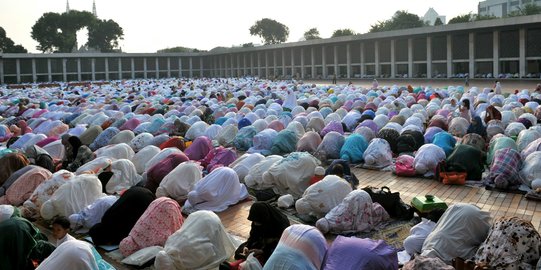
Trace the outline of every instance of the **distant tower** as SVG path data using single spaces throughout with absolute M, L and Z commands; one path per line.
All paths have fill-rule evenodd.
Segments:
M 70 11 L 69 0 L 67 0 L 66 3 L 66 13 L 69 13 Z
M 93 2 L 92 13 L 96 18 L 97 16 L 96 5 L 95 0 Z

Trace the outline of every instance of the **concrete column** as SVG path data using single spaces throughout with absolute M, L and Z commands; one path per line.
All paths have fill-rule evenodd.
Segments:
M 495 30 L 494 32 L 493 30 L 493 72 L 492 72 L 494 77 L 497 78 L 499 74 L 500 65 L 499 60 L 499 50 L 500 46 L 499 37 L 499 31 Z
M 77 73 L 78 81 L 82 81 L 81 66 L 81 58 L 77 58 Z
M 62 60 L 62 67 L 63 81 L 66 82 L 67 82 L 67 60 L 68 59 L 64 58 Z
M 447 51 L 447 78 L 451 78 L 452 76 L 453 69 L 452 68 L 452 36 L 448 34 L 447 37 L 447 47 L 446 45 Z
M 390 41 L 391 59 L 391 78 L 395 78 L 396 76 L 396 63 L 395 46 L 395 41 L 394 39 Z
M 254 65 L 254 53 L 252 53 L 254 52 L 250 53 L 250 75 L 253 77 L 255 77 L 254 70 L 255 72 Z
M 519 72 L 520 78 L 522 78 L 527 75 L 526 74 L 526 64 L 527 66 L 526 57 L 526 29 L 524 28 L 520 28 L 519 33 Z
M 341 75 L 338 68 L 338 47 L 339 46 L 335 45 L 333 47 L 333 51 L 334 69 L 334 76 L 335 74 L 338 79 L 340 75 Z
M 268 78 L 270 74 L 269 70 L 269 66 L 268 59 L 269 61 L 268 51 L 265 51 L 265 62 L 266 72 L 265 77 Z
M 167 77 L 170 78 L 171 76 L 171 63 L 170 59 L 171 60 L 169 56 L 167 59 Z
M 408 78 L 412 78 L 413 76 L 413 40 L 414 39 L 410 38 L 408 40 Z
M 289 50 L 291 51 L 290 55 L 291 61 L 291 74 L 292 78 L 296 76 L 295 58 L 294 49 L 292 48 Z
M 51 60 L 49 57 L 47 60 L 47 70 L 48 78 L 48 82 L 52 82 L 52 71 Z M 0 68 L 2 68 L 2 65 L 0 61 Z M 3 74 L 3 72 L 0 72 L 0 74 Z
M 199 77 L 202 78 L 204 76 L 204 72 L 203 59 L 202 57 L 199 57 L 200 63 L 199 67 L 200 67 Z
M 121 80 L 123 75 L 122 72 L 122 58 L 118 58 L 117 66 L 118 70 L 118 75 L 117 79 Z
M 374 43 L 375 65 L 375 76 L 378 77 L 379 77 L 381 73 L 380 70 L 379 50 L 379 43 L 380 42 L 376 41 Z
M 4 75 L 5 77 L 4 71 L 3 60 L 4 59 L 0 58 L 0 85 L 4 84 Z
M 189 77 L 192 78 L 193 76 L 193 60 L 191 56 L 189 59 Z
M 322 75 L 323 79 L 325 79 L 327 78 L 327 74 L 326 59 L 326 47 L 324 46 L 322 46 Z
M 432 78 L 432 51 L 431 42 L 432 40 L 430 36 L 428 36 L 426 42 L 427 40 L 427 77 L 428 79 Z
M 314 47 L 311 47 L 311 77 L 312 79 L 315 78 L 316 71 L 315 62 L 315 52 Z
M 285 59 L 285 49 L 283 49 L 281 54 L 282 58 L 282 76 L 286 77 L 285 76 L 287 75 Z
M 132 79 L 135 79 L 135 62 L 133 57 L 131 57 L 130 66 L 131 64 L 131 75 Z M 145 74 L 146 76 L 146 71 Z
M 351 45 L 348 43 L 346 46 L 346 56 L 347 74 L 347 78 L 350 79 L 352 78 L 351 55 Z
M 32 82 L 34 82 L 34 84 L 37 80 L 36 63 L 35 58 L 33 58 L 31 62 L 32 70 Z
M 17 83 L 21 83 L 20 65 L 20 59 L 17 58 L 16 61 L 16 77 Z
M 360 43 L 360 60 L 361 68 L 360 66 L 361 72 L 361 78 L 365 75 L 366 75 L 365 57 L 364 50 L 364 43 Z
M 275 77 L 276 77 L 277 73 L 277 52 L 275 49 L 273 52 L 273 72 L 272 76 Z
M 222 68 L 224 64 L 221 56 L 218 56 L 218 71 L 220 72 L 217 72 L 221 75 L 219 76 L 222 77 L 224 76 L 224 72 L 223 68 Z
M 230 77 L 235 77 L 234 65 L 233 60 L 233 55 L 230 55 Z
M 147 57 L 143 58 L 143 66 L 144 78 L 147 79 L 147 58 L 145 58 Z
M 105 80 L 109 81 L 109 65 L 108 58 L 105 58 L 104 61 L 105 61 L 104 65 L 105 71 Z
M 182 78 L 182 59 L 180 56 L 178 59 L 179 70 L 178 73 L 179 71 L 178 77 L 181 78 Z
M 257 52 L 256 56 L 257 58 L 257 68 L 258 72 L 257 73 L 259 78 L 263 77 L 262 73 L 261 70 L 262 72 L 261 61 L 261 56 L 260 52 Z
M 240 54 L 237 54 L 236 69 L 237 78 L 238 77 L 242 76 L 241 73 L 242 75 L 241 70 L 242 70 L 240 62 Z
M 96 80 L 95 71 L 95 58 L 92 58 L 91 61 L 91 80 L 94 81 Z
M 243 76 L 246 76 L 248 72 L 247 61 L 247 57 L 245 52 L 243 55 Z
M 157 56 L 155 59 L 155 76 L 157 79 L 160 78 L 159 75 L 160 68 L 159 67 L 159 60 Z
M 304 51 L 304 47 L 302 47 L 300 51 L 301 55 L 301 60 L 299 61 L 301 61 L 300 65 L 301 71 L 301 79 L 304 79 L 305 77 L 305 66 Z
M 470 79 L 471 78 L 473 78 L 475 74 L 475 35 L 472 31 L 470 34 L 469 32 L 469 66 L 468 71 Z

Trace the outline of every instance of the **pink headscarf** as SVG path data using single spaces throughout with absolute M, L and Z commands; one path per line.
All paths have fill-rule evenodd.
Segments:
M 129 130 L 133 131 L 140 123 L 140 121 L 139 120 L 135 118 L 131 118 L 122 125 L 119 129 L 121 131 L 125 130 Z
M 166 197 L 162 197 L 155 200 L 151 203 L 143 214 L 138 220 L 127 237 L 122 240 L 119 247 L 120 251 L 124 256 L 128 256 L 141 249 L 152 246 L 164 246 L 167 239 L 176 231 L 180 229 L 184 221 L 179 204 L 170 198 Z

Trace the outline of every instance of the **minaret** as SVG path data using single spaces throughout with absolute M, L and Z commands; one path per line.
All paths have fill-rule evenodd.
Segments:
M 97 17 L 96 5 L 95 0 L 93 2 L 92 14 L 96 17 Z
M 69 0 L 67 0 L 66 3 L 66 13 L 69 13 L 70 11 Z

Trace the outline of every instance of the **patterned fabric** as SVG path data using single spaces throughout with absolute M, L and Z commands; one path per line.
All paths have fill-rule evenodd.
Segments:
M 343 233 L 364 232 L 369 231 L 377 227 L 377 225 L 386 220 L 390 219 L 389 215 L 382 206 L 377 203 L 373 203 L 369 194 L 362 190 L 354 190 L 347 195 L 340 204 L 335 207 L 322 218 L 317 221 L 316 225 L 321 232 Z
M 487 238 L 476 253 L 475 260 L 478 263 L 486 264 L 492 269 L 522 269 L 526 270 L 531 269 L 535 269 L 535 265 L 540 258 L 541 248 L 541 237 L 532 224 L 528 221 L 515 217 L 502 217 L 495 222 L 492 227 Z
M 25 173 L 16 180 L 6 191 L 5 195 L 0 198 L 0 204 L 8 204 L 16 206 L 23 204 L 26 200 L 30 198 L 35 189 L 42 183 L 53 176 L 48 170 L 38 166 L 33 166 L 33 168 Z
M 305 215 L 309 214 L 319 218 L 324 216 L 328 212 L 340 203 L 352 190 L 352 189 L 348 182 L 341 178 L 335 175 L 328 175 L 320 181 L 308 187 L 305 191 L 301 199 L 297 200 L 295 207 L 298 214 Z
M 162 197 L 153 201 L 136 223 L 127 237 L 120 242 L 120 251 L 124 256 L 128 256 L 141 249 L 152 246 L 164 246 L 167 238 L 180 228 L 184 222 L 179 204 L 175 201 L 166 197 Z
M 328 270 L 359 269 L 397 270 L 398 270 L 398 263 L 397 252 L 393 247 L 386 244 L 384 240 L 374 240 L 363 238 L 338 236 L 333 242 L 327 252 L 325 262 L 322 268 Z
M 485 151 L 486 147 L 486 143 L 485 139 L 478 134 L 474 133 L 467 133 L 462 139 L 461 144 L 464 144 L 469 145 L 475 147 L 481 151 Z
M 487 180 L 491 183 L 495 184 L 496 187 L 502 189 L 517 188 L 522 182 L 519 172 L 522 167 L 522 160 L 520 154 L 517 150 L 510 148 L 505 148 L 495 151 L 494 157 Z
M 37 218 L 39 215 L 39 211 L 44 202 L 50 199 L 51 197 L 58 188 L 74 177 L 74 174 L 68 171 L 64 170 L 60 170 L 52 175 L 50 179 L 45 181 L 36 188 L 28 200 L 25 201 L 21 210 L 23 216 L 28 217 Z
M 446 264 L 440 259 L 436 257 L 417 256 L 412 260 L 407 263 L 403 266 L 402 270 L 432 270 L 436 269 L 441 270 L 452 270 L 456 269 L 451 266 Z
M 266 263 L 263 269 L 281 270 L 284 269 L 320 269 L 327 249 L 326 241 L 323 235 L 315 228 L 311 226 L 300 224 L 296 224 L 287 228 L 282 235 L 278 245 L 273 253 Z

